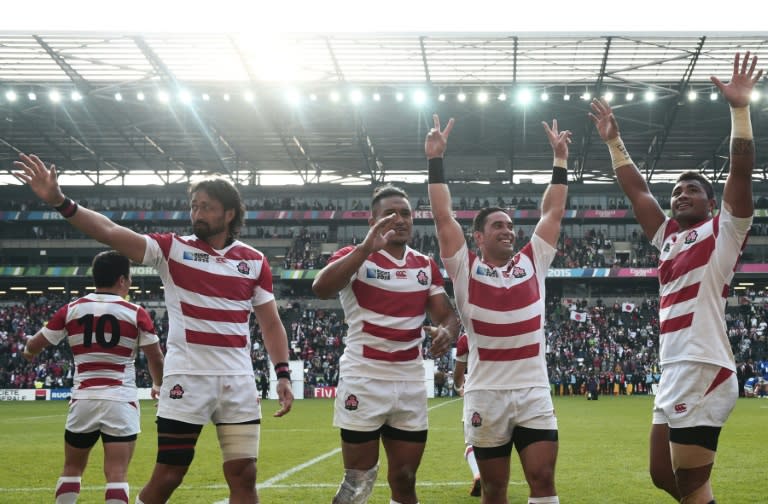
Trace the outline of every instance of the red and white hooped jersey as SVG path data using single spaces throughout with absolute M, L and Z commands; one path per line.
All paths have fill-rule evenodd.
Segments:
M 152 320 L 144 308 L 124 300 L 116 294 L 102 293 L 91 293 L 60 308 L 42 330 L 43 336 L 54 345 L 66 338 L 73 354 L 75 367 L 72 394 L 72 399 L 99 399 L 129 402 L 137 400 L 134 363 L 138 347 L 159 342 Z
M 681 231 L 676 221 L 668 217 L 654 235 L 652 244 L 660 250 L 658 273 L 660 288 L 660 365 L 686 361 L 714 364 L 735 371 L 734 358 L 728 338 L 724 313 L 728 289 L 753 218 L 736 218 L 723 207 L 717 216 L 702 222 L 689 229 Z
M 225 375 L 253 375 L 249 321 L 253 307 L 273 300 L 271 271 L 267 259 L 261 252 L 237 240 L 219 251 L 193 235 L 183 237 L 172 233 L 145 235 L 147 245 L 143 264 L 154 266 L 158 271 L 164 286 L 169 325 L 164 374 Z
M 425 381 L 421 345 L 425 336 L 423 329 L 429 296 L 445 294 L 444 282 L 439 269 L 433 259 L 407 246 L 402 259 L 396 259 L 384 250 L 369 255 L 339 294 L 348 327 L 345 350 L 340 360 L 340 377 L 362 376 L 385 380 L 408 381 Z M 330 263 L 350 253 L 355 247 L 349 246 L 339 250 L 330 259 Z
M 442 258 L 446 268 L 453 281 L 456 304 L 468 335 L 469 349 L 468 368 L 472 370 L 472 377 L 465 386 L 465 390 L 512 389 L 549 386 L 545 357 L 544 315 L 545 311 L 545 279 L 549 266 L 554 258 L 556 250 L 534 233 L 530 242 L 501 267 L 493 267 L 468 250 L 466 243 L 452 258 Z

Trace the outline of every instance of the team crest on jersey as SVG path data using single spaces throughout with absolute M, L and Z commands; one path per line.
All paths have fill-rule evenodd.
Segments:
M 358 399 L 357 398 L 354 394 L 349 394 L 346 398 L 344 402 L 344 407 L 348 410 L 353 411 L 357 410 L 359 403 Z
M 428 277 L 425 271 L 420 269 L 416 277 L 419 284 L 423 285 L 427 285 L 428 281 Z
M 169 397 L 172 399 L 182 399 L 184 392 L 182 385 L 176 384 L 171 389 L 169 393 Z
M 526 276 L 526 272 L 525 269 L 518 266 L 514 266 L 516 267 L 513 267 L 511 273 L 514 278 L 522 278 Z
M 692 230 L 685 236 L 684 243 L 684 244 L 688 245 L 696 241 L 698 237 L 698 234 L 696 230 Z
M 241 274 L 248 275 L 250 272 L 250 267 L 247 262 L 243 261 L 242 261 L 238 263 L 237 267 L 237 271 L 241 273 Z
M 200 262 L 209 263 L 209 254 L 200 252 L 183 251 L 183 260 L 187 260 L 196 262 Z
M 404 270 L 397 270 L 395 273 L 396 280 L 397 279 L 407 279 L 407 272 Z
M 390 280 L 391 276 L 389 271 L 382 270 L 375 268 L 366 268 L 366 277 L 381 280 Z
M 684 403 L 679 403 L 674 405 L 674 407 L 675 413 L 680 414 L 684 413 L 687 411 L 687 407 L 686 403 L 682 402 Z
M 482 419 L 481 415 L 477 412 L 473 412 L 472 416 L 471 417 L 471 425 L 474 427 L 478 427 L 482 426 Z

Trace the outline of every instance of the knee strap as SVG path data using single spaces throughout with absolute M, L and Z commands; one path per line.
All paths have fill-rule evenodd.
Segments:
M 218 437 L 224 463 L 230 460 L 243 459 L 257 459 L 259 450 L 260 438 L 260 425 L 257 423 L 249 423 L 245 424 L 221 424 L 216 426 Z
M 345 476 L 333 500 L 333 504 L 365 504 L 373 490 L 373 486 L 377 478 L 378 464 L 375 464 L 371 469 L 367 470 L 345 469 Z

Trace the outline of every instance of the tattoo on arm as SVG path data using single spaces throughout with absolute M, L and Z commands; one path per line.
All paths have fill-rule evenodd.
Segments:
M 733 138 L 731 142 L 731 151 L 732 155 L 738 155 L 742 156 L 747 155 L 754 155 L 755 151 L 755 148 L 753 139 Z

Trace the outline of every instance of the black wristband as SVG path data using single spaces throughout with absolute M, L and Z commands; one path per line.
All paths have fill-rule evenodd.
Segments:
M 77 203 L 70 198 L 66 197 L 64 201 L 61 205 L 54 207 L 64 218 L 69 218 L 75 215 L 77 211 L 78 207 Z
M 554 166 L 553 168 L 551 181 L 550 184 L 567 185 L 567 170 L 560 167 Z
M 428 184 L 434 184 L 445 183 L 445 180 L 443 168 L 443 159 L 438 157 L 439 158 L 432 158 L 428 160 Z
M 274 365 L 276 376 L 278 379 L 282 378 L 286 378 L 290 380 L 291 376 L 289 365 L 287 362 L 280 362 Z

